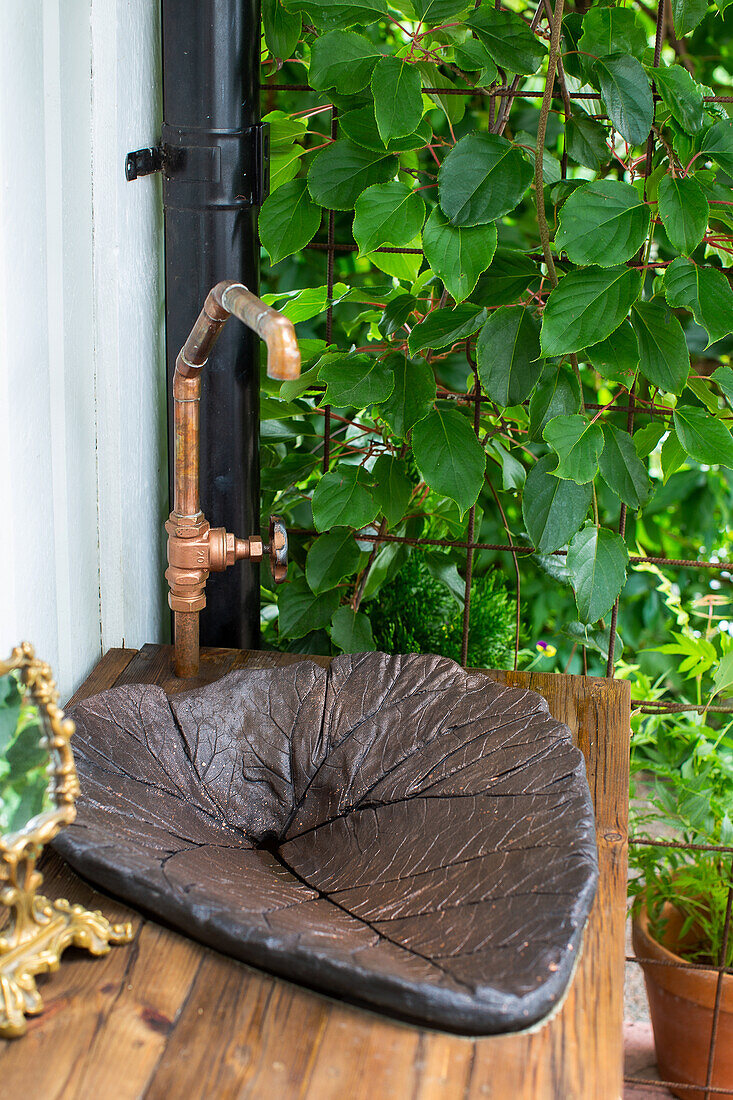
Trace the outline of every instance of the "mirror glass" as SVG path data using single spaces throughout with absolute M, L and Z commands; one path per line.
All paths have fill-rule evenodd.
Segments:
M 52 807 L 51 761 L 44 732 L 48 721 L 45 712 L 36 702 L 16 671 L 0 677 L 0 834 L 14 833 L 24 829 L 33 818 Z

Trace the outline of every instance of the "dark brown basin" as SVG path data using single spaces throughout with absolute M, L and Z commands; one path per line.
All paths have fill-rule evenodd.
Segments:
M 550 717 L 545 700 L 533 692 L 509 688 L 439 657 L 368 654 L 338 657 L 327 671 L 307 660 L 288 667 L 237 671 L 204 688 L 168 697 L 158 686 L 135 685 L 111 689 L 74 707 L 77 733 L 73 741 L 82 790 L 76 823 L 59 835 L 55 846 L 86 878 L 214 948 L 293 981 L 405 1019 L 453 1031 L 479 1035 L 516 1030 L 535 1024 L 557 1005 L 571 977 L 598 878 L 592 807 L 582 757 L 565 726 Z

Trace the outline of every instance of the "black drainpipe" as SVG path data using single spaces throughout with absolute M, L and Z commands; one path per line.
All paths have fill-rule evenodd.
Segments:
M 167 376 L 169 399 L 169 467 L 172 471 L 172 403 L 170 396 L 175 359 L 210 288 L 223 278 L 235 278 L 257 293 L 259 280 L 257 209 L 266 192 L 266 135 L 259 123 L 260 0 L 162 0 L 163 58 L 163 112 L 162 157 L 164 182 Z M 244 325 L 227 325 L 207 364 L 203 380 L 201 410 L 201 506 L 209 522 L 244 537 L 259 532 L 258 349 L 256 338 Z M 222 574 L 212 574 L 207 585 L 207 606 L 201 617 L 201 645 L 256 648 L 259 637 L 259 567 L 243 562 Z

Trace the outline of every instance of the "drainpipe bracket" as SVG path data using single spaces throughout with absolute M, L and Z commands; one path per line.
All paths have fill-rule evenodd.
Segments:
M 212 207 L 261 206 L 269 194 L 270 146 L 269 123 L 261 122 L 242 131 L 188 130 L 163 123 L 162 141 L 156 147 L 140 149 L 127 154 L 125 161 L 125 176 L 128 183 L 151 173 L 162 172 L 164 180 L 164 201 L 166 206 L 197 207 Z
M 142 176 L 148 175 L 163 170 L 163 150 L 161 145 L 151 148 L 145 148 L 130 152 L 125 157 L 125 176 L 127 181 L 131 182 Z

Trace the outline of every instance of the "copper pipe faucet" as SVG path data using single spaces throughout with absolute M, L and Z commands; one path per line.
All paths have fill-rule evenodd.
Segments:
M 169 605 L 174 613 L 174 669 L 176 676 L 183 678 L 194 676 L 199 668 L 199 614 L 206 604 L 205 587 L 210 571 L 223 571 L 240 559 L 259 562 L 269 552 L 273 576 L 278 584 L 287 576 L 287 536 L 283 523 L 276 517 L 270 517 L 270 543 L 266 546 L 258 534 L 241 539 L 221 528 L 211 528 L 200 509 L 199 494 L 199 412 L 201 388 L 200 373 L 226 321 L 233 315 L 258 334 L 266 343 L 268 352 L 267 373 L 269 377 L 286 381 L 300 376 L 300 354 L 293 325 L 284 315 L 269 307 L 240 283 L 226 279 L 209 292 L 201 312 L 177 358 L 173 382 L 174 420 L 174 496 L 173 509 L 165 526 L 168 533 L 166 578 L 169 585 Z

